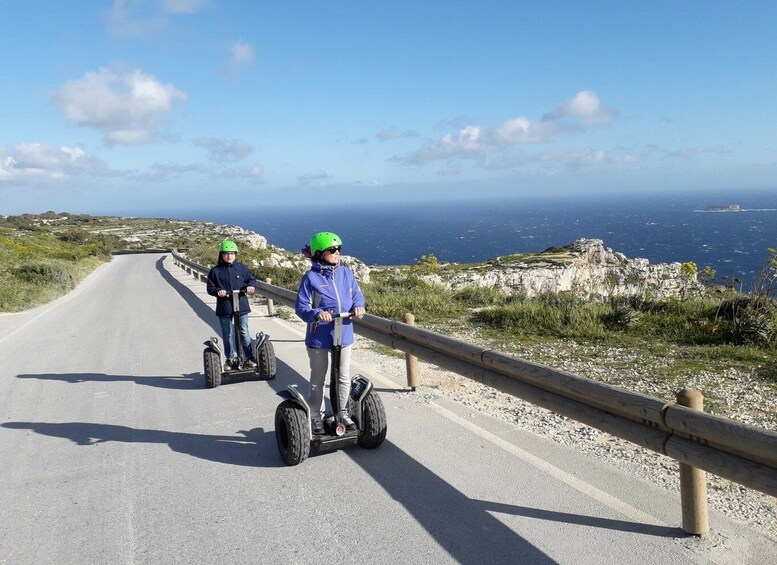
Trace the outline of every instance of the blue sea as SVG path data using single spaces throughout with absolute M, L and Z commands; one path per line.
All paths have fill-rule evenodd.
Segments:
M 344 206 L 322 206 L 315 209 L 269 208 L 245 209 L 234 213 L 213 210 L 191 213 L 189 218 L 238 225 L 265 236 L 271 244 L 290 250 L 300 250 L 315 231 L 334 231 L 344 240 L 344 253 L 358 258 L 370 265 L 414 264 L 422 255 L 432 254 L 444 262 L 477 262 L 518 252 L 539 252 L 551 247 L 560 247 L 580 238 L 602 239 L 605 245 L 632 258 L 647 258 L 651 263 L 694 261 L 701 271 L 707 265 L 717 272 L 719 282 L 748 284 L 768 257 L 767 248 L 777 248 L 777 191 L 737 192 L 728 193 L 686 193 L 643 196 L 597 196 L 455 202 L 430 202 L 363 204 Z M 724 206 L 737 203 L 743 210 L 732 212 L 707 211 L 709 206 Z

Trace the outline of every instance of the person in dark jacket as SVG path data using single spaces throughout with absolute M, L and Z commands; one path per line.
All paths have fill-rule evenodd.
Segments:
M 221 243 L 217 265 L 210 270 L 207 279 L 207 293 L 217 298 L 216 305 L 216 313 L 220 322 L 224 344 L 224 351 L 226 359 L 225 370 L 239 368 L 232 318 L 233 312 L 231 294 L 242 290 L 246 293 L 239 296 L 239 301 L 241 344 L 249 363 L 255 365 L 256 361 L 251 350 L 251 339 L 248 326 L 248 314 L 251 310 L 247 296 L 255 293 L 256 279 L 247 266 L 236 260 L 238 248 L 234 242 L 226 240 Z
M 312 427 L 314 433 L 323 433 L 324 399 L 324 385 L 333 343 L 334 323 L 332 313 L 351 312 L 359 319 L 365 314 L 365 300 L 354 274 L 347 266 L 340 264 L 341 239 L 333 232 L 319 232 L 312 237 L 309 248 L 312 264 L 310 270 L 303 275 L 299 286 L 296 304 L 296 313 L 307 325 L 305 340 L 310 364 L 310 383 L 308 402 L 312 412 Z M 350 360 L 354 334 L 351 317 L 343 320 L 338 397 L 347 401 L 350 388 Z M 341 406 L 341 418 L 346 427 L 355 425 L 347 411 Z

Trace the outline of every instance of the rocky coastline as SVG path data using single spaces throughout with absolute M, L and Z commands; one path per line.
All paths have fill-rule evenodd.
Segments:
M 652 296 L 659 299 L 677 298 L 703 292 L 703 287 L 698 281 L 695 274 L 684 270 L 680 262 L 652 264 L 646 259 L 641 258 L 629 259 L 623 254 L 606 247 L 601 239 L 579 239 L 561 248 L 516 260 L 495 259 L 486 263 L 451 271 L 447 274 L 439 274 L 428 278 L 454 289 L 472 285 L 499 289 L 508 294 L 521 294 L 528 298 L 544 294 L 571 292 L 584 298 L 602 300 L 616 296 Z

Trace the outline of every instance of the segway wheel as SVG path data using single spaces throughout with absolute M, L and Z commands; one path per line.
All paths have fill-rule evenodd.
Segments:
M 381 399 L 377 393 L 373 390 L 364 398 L 362 406 L 362 416 L 364 420 L 363 430 L 358 437 L 358 444 L 362 447 L 369 449 L 374 449 L 380 446 L 385 439 L 387 431 L 387 421 L 384 406 Z
M 213 388 L 218 387 L 221 383 L 221 374 L 220 355 L 216 352 L 210 349 L 205 349 L 203 353 L 204 373 L 207 388 Z
M 276 363 L 276 358 L 273 345 L 268 338 L 260 347 L 258 353 L 258 371 L 261 377 L 267 380 L 272 380 L 276 375 L 277 370 Z
M 308 423 L 305 411 L 295 402 L 287 400 L 278 405 L 275 415 L 275 426 L 276 442 L 283 461 L 288 465 L 293 466 L 302 462 L 308 457 L 310 449 L 310 435 Z

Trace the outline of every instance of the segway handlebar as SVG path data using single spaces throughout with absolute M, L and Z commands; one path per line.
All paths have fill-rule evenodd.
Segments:
M 332 313 L 332 317 L 335 318 L 342 318 L 346 319 L 351 317 L 355 317 L 353 312 L 341 312 L 339 313 Z
M 243 289 L 242 289 L 238 291 L 238 295 L 246 295 L 247 293 L 244 287 Z M 230 292 L 226 292 L 228 293 L 224 296 L 227 297 L 231 297 L 234 293 L 234 291 Z

